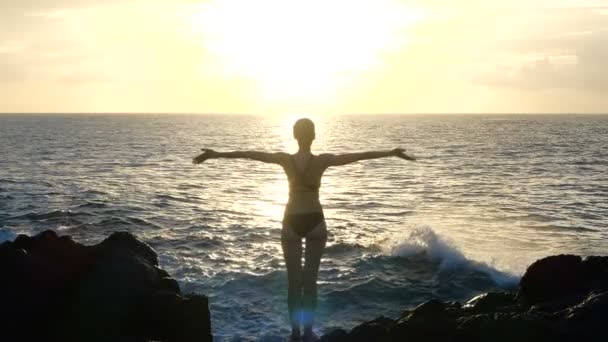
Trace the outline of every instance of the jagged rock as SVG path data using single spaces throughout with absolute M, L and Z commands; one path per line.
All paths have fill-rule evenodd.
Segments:
M 529 266 L 520 283 L 520 289 L 518 297 L 529 304 L 533 304 L 557 300 L 572 296 L 583 295 L 593 290 L 598 291 L 608 290 L 608 257 L 589 257 L 582 261 L 581 256 L 568 255 L 559 255 L 541 259 Z
M 582 301 L 586 298 L 586 294 L 576 294 L 574 295 L 566 296 L 566 297 L 550 301 L 541 302 L 534 305 L 529 309 L 535 311 L 548 312 L 555 312 L 566 309 L 571 306 L 576 305 Z
M 3 279 L 0 283 L 0 293 L 4 296 L 0 313 L 0 323 L 5 341 L 108 341 L 141 342 L 150 340 L 171 342 L 186 341 L 212 341 L 207 297 L 192 295 L 182 296 L 178 284 L 164 271 L 158 267 L 158 257 L 151 247 L 125 232 L 115 233 L 96 246 L 84 246 L 65 236 L 59 237 L 54 231 L 46 231 L 33 237 L 19 235 L 14 242 L 0 244 L 0 268 L 3 273 Z
M 559 255 L 538 260 L 530 266 L 521 281 L 517 297 L 512 293 L 489 293 L 480 295 L 472 299 L 462 306 L 457 303 L 447 303 L 433 299 L 413 309 L 406 309 L 398 320 L 392 323 L 388 318 L 385 324 L 381 324 L 376 320 L 361 324 L 348 334 L 341 329 L 324 336 L 322 341 L 337 342 L 362 341 L 362 337 L 369 341 L 414 341 L 462 342 L 587 341 L 608 341 L 608 330 L 606 326 L 608 314 L 608 257 L 589 257 L 584 260 L 577 256 L 567 255 Z
M 589 283 L 589 290 L 592 291 L 599 291 L 599 292 L 608 290 L 608 257 L 604 256 L 591 256 L 586 258 L 583 262 L 585 266 L 585 270 L 587 274 L 587 279 Z
M 549 321 L 547 320 L 545 316 L 525 313 L 495 313 L 493 314 L 483 314 L 466 317 L 460 320 L 457 335 L 454 340 L 465 342 L 487 342 L 538 341 L 552 341 L 553 338 Z
M 381 342 L 389 340 L 389 332 L 395 323 L 392 319 L 384 317 L 379 317 L 374 320 L 362 324 L 352 329 L 348 336 L 350 341 L 362 342 L 371 341 L 376 341 Z
M 133 235 L 127 232 L 115 232 L 101 243 L 97 247 L 101 249 L 105 248 L 116 249 L 127 249 L 132 251 L 139 256 L 144 258 L 154 266 L 158 266 L 158 257 L 155 251 L 150 246 L 134 237 Z
M 461 310 L 461 304 L 454 302 L 443 303 L 435 298 L 418 306 L 406 316 L 402 316 L 396 323 L 389 333 L 391 341 L 448 341 L 452 341 L 456 330 L 456 320 Z
M 345 330 L 341 329 L 335 329 L 330 332 L 322 336 L 320 340 L 322 342 L 345 342 L 350 341 L 349 338 L 348 334 Z
M 608 331 L 606 327 L 608 316 L 608 291 L 600 293 L 591 293 L 580 303 L 566 310 L 566 315 L 559 321 L 555 325 L 555 329 L 561 341 L 608 341 Z
M 33 237 L 22 235 L 18 236 L 15 241 L 2 244 L 0 251 L 0 268 L 3 274 L 0 290 L 2 297 L 2 310 L 0 310 L 0 322 L 4 336 L 18 336 L 14 340 L 42 340 L 49 334 L 52 329 L 48 322 L 54 317 L 64 314 L 68 297 L 71 291 L 76 287 L 85 267 L 91 261 L 93 254 L 91 250 L 75 242 L 68 237 L 59 237 L 52 231 L 46 231 Z
M 495 292 L 491 293 L 485 293 L 473 298 L 463 305 L 463 309 L 473 314 L 488 313 L 492 313 L 499 310 L 512 306 L 516 304 L 515 297 L 514 293 L 504 292 Z M 515 307 L 508 311 L 516 310 Z

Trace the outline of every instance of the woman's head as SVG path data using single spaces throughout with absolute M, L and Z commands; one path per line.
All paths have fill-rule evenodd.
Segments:
M 304 118 L 296 121 L 293 128 L 293 133 L 294 137 L 300 145 L 304 144 L 305 145 L 310 145 L 315 138 L 315 130 L 314 123 L 310 119 Z

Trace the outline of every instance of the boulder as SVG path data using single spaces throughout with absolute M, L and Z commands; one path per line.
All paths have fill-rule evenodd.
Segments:
M 390 332 L 390 341 L 452 341 L 457 327 L 456 320 L 461 310 L 461 305 L 456 302 L 443 302 L 436 299 L 433 299 L 420 305 L 400 318 L 393 327 Z
M 561 341 L 608 341 L 608 329 L 605 328 L 608 321 L 608 291 L 599 293 L 591 293 L 580 303 L 567 309 L 562 319 L 555 323 L 554 328 Z
M 5 340 L 36 341 L 121 341 L 125 342 L 162 341 L 212 341 L 207 297 L 198 295 L 182 295 L 177 282 L 158 266 L 158 257 L 152 248 L 129 233 L 123 232 L 113 234 L 98 245 L 86 246 L 78 243 L 66 236 L 58 236 L 54 231 L 46 231 L 32 237 L 21 235 L 12 242 L 0 244 L 0 267 L 3 273 L 3 280 L 0 284 L 0 292 L 4 296 L 0 319 Z
M 384 317 L 379 317 L 374 320 L 364 323 L 352 329 L 348 336 L 349 341 L 363 342 L 370 341 L 379 341 L 377 342 L 389 341 L 389 332 L 395 323 L 392 319 Z
M 544 316 L 535 314 L 523 313 L 495 313 L 491 314 L 482 314 L 464 317 L 459 320 L 455 341 L 470 342 L 487 342 L 536 341 L 553 341 L 553 336 L 549 320 Z
M 477 296 L 467 302 L 463 305 L 463 309 L 471 314 L 492 313 L 502 309 L 503 310 L 510 311 L 517 310 L 512 306 L 516 305 L 515 296 L 513 293 L 505 292 L 493 292 L 491 293 L 485 293 Z
M 350 341 L 349 338 L 348 333 L 343 329 L 335 329 L 330 332 L 326 334 L 323 335 L 320 340 L 322 342 L 345 342 Z
M 589 257 L 584 260 L 579 256 L 571 255 L 560 255 L 543 258 L 533 263 L 527 270 L 521 280 L 518 298 L 522 301 L 531 305 L 544 302 L 548 302 L 562 299 L 568 297 L 575 297 L 578 295 L 584 295 L 590 291 L 603 291 L 608 290 L 608 257 Z

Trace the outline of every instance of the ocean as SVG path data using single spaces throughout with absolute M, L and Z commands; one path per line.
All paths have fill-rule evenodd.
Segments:
M 562 253 L 608 255 L 608 115 L 357 115 L 318 118 L 314 153 L 342 153 L 403 147 L 419 159 L 414 163 L 395 158 L 364 161 L 326 171 L 320 192 L 330 234 L 319 277 L 318 333 L 328 332 L 334 327 L 348 328 L 381 315 L 396 318 L 402 310 L 431 298 L 462 301 L 482 292 L 515 288 L 527 265 L 540 257 Z M 97 243 L 114 231 L 130 231 L 157 250 L 161 265 L 176 278 L 185 292 L 198 292 L 210 296 L 213 333 L 218 341 L 283 341 L 289 332 L 286 301 L 286 275 L 280 247 L 281 216 L 287 199 L 287 180 L 279 166 L 243 160 L 212 160 L 196 166 L 190 162 L 202 147 L 223 150 L 297 151 L 290 131 L 296 117 L 267 118 L 260 116 L 234 115 L 55 114 L 41 115 L 0 114 L 0 241 L 13 239 L 18 233 L 34 234 L 48 228 L 87 244 Z

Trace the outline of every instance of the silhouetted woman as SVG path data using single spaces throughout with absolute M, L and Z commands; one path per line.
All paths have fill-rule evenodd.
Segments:
M 403 149 L 398 148 L 388 151 L 380 151 L 340 154 L 325 154 L 315 155 L 310 151 L 315 135 L 314 123 L 308 119 L 300 119 L 294 125 L 293 134 L 299 145 L 299 151 L 293 155 L 286 153 L 270 153 L 249 151 L 219 152 L 208 149 L 202 149 L 203 153 L 193 159 L 194 165 L 213 158 L 243 158 L 281 165 L 286 173 L 289 183 L 289 198 L 284 214 L 281 238 L 284 256 L 287 268 L 288 284 L 288 307 L 292 328 L 291 341 L 300 341 L 300 323 L 305 329 L 302 337 L 303 341 L 313 341 L 317 339 L 312 330 L 317 297 L 317 289 L 316 284 L 321 257 L 323 253 L 327 237 L 327 231 L 322 208 L 319 198 L 319 190 L 323 173 L 329 167 L 345 165 L 361 160 L 394 156 L 409 160 L 416 160 L 405 154 Z M 302 266 L 302 239 L 305 239 L 304 264 Z

